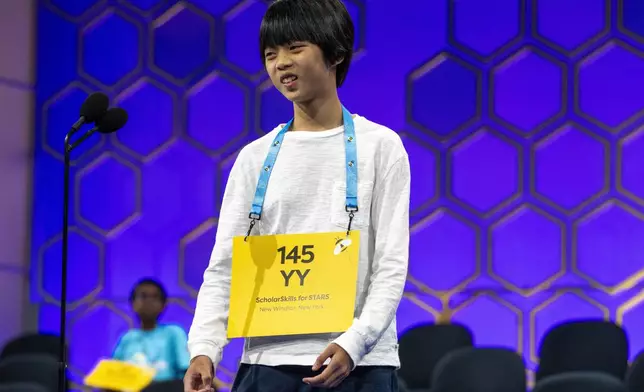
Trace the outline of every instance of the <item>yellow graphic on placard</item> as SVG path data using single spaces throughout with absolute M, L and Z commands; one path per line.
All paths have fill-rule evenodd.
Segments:
M 156 373 L 155 369 L 112 359 L 103 359 L 96 366 L 84 380 L 84 384 L 90 387 L 100 389 L 116 391 L 137 392 L 149 385 L 152 381 Z
M 352 231 L 349 236 L 344 232 L 251 236 L 245 241 L 244 236 L 234 237 L 233 242 L 232 274 L 228 328 L 228 338 L 339 332 L 345 332 L 353 322 L 356 291 L 360 241 L 359 231 Z

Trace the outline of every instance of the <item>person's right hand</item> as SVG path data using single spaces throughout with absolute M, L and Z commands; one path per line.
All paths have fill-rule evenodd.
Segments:
M 184 392 L 214 392 L 213 383 L 213 362 L 206 356 L 199 356 L 194 358 L 184 376 Z

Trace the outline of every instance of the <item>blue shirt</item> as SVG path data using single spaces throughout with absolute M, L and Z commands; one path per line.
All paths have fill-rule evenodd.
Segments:
M 181 327 L 174 325 L 158 325 L 155 329 L 147 331 L 139 329 L 133 329 L 125 333 L 120 339 L 114 351 L 113 358 L 119 360 L 143 366 L 152 367 L 156 369 L 155 381 L 164 381 L 182 378 L 189 365 L 189 354 L 187 348 L 187 335 Z

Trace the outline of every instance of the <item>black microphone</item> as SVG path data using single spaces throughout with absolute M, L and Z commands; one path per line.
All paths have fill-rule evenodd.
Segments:
M 83 103 L 80 109 L 80 117 L 72 126 L 72 131 L 69 133 L 74 133 L 79 130 L 81 126 L 87 123 L 93 123 L 101 118 L 108 109 L 109 103 L 109 98 L 104 93 L 96 92 L 89 95 Z
M 62 258 L 61 267 L 60 327 L 60 344 L 59 360 L 60 364 L 59 385 L 59 392 L 67 392 L 66 372 L 67 366 L 66 333 L 67 290 L 69 219 L 69 205 L 70 171 L 71 165 L 70 158 L 72 150 L 77 147 L 85 140 L 97 132 L 105 134 L 114 132 L 122 128 L 128 120 L 127 112 L 120 108 L 107 109 L 109 104 L 107 97 L 101 93 L 94 93 L 88 97 L 81 107 L 81 117 L 74 125 L 72 129 L 66 136 L 64 141 L 65 149 L 64 157 L 63 200 Z M 70 143 L 70 138 L 72 134 L 78 131 L 83 124 L 96 122 L 96 126 L 87 132 L 74 143 Z
M 107 134 L 115 132 L 123 127 L 128 122 L 128 114 L 123 108 L 110 108 L 101 119 L 96 120 L 96 126 L 90 130 L 69 146 L 70 151 L 77 147 L 85 140 L 97 132 L 104 134 Z

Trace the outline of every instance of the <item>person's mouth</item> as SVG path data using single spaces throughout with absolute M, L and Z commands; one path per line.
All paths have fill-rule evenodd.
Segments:
M 289 88 L 294 86 L 298 78 L 297 75 L 290 73 L 286 73 L 288 74 L 285 74 L 280 77 L 280 81 L 285 87 Z

